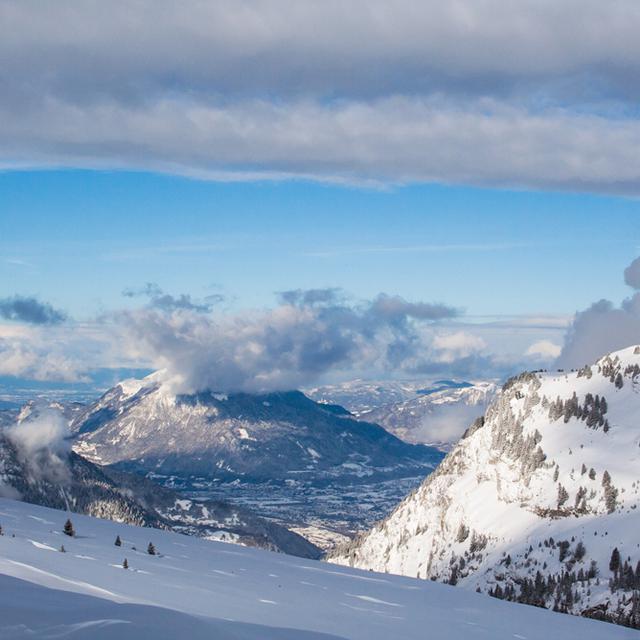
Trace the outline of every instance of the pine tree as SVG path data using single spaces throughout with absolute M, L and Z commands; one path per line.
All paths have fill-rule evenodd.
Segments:
M 560 484 L 558 485 L 558 489 L 557 506 L 558 508 L 562 507 L 568 499 L 569 495 L 565 488 Z
M 116 547 L 117 545 L 118 547 L 122 546 L 122 542 L 119 535 L 118 534 L 114 543 Z
M 75 531 L 73 527 L 73 525 L 70 519 L 67 519 L 67 520 L 64 526 L 63 531 L 67 536 L 74 537 L 75 535 Z
M 65 553 L 66 551 L 65 547 L 63 546 L 65 545 L 61 545 L 60 550 L 60 552 Z
M 124 569 L 128 569 L 129 567 L 128 561 L 127 558 L 125 558 L 122 565 Z
M 615 574 L 617 573 L 620 567 L 620 555 L 619 551 L 616 546 L 613 551 L 611 557 L 609 565 L 609 569 Z
M 154 546 L 152 542 L 148 543 L 147 552 L 149 555 L 156 555 L 156 551 Z

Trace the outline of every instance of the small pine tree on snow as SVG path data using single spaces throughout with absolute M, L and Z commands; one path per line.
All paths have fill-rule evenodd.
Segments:
M 616 546 L 613 551 L 611 557 L 609 565 L 609 569 L 615 574 L 617 573 L 620 567 L 620 555 L 619 551 Z
M 147 552 L 149 555 L 156 555 L 156 551 L 154 546 L 152 542 L 148 543 Z
M 1 524 L 0 527 L 0 535 L 4 535 L 3 530 Z
M 129 568 L 129 566 L 127 558 L 125 558 L 122 565 L 124 570 Z
M 116 547 L 117 545 L 118 547 L 122 546 L 122 542 L 119 535 L 118 534 L 114 543 Z
M 70 519 L 67 519 L 63 529 L 64 534 L 65 534 L 71 537 L 75 536 L 75 532 L 73 526 L 73 525 Z
M 61 545 L 60 550 L 60 552 L 65 553 L 66 551 L 65 547 L 63 546 L 65 545 Z

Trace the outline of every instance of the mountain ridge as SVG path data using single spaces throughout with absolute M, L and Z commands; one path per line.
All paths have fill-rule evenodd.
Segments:
M 639 527 L 640 436 L 640 347 L 636 346 L 602 357 L 597 363 L 574 372 L 526 373 L 509 380 L 483 417 L 475 421 L 437 469 L 381 523 L 331 554 L 330 560 L 340 564 L 449 582 L 507 599 L 636 626 L 640 625 L 640 601 L 635 593 L 640 585 L 640 552 L 632 534 Z

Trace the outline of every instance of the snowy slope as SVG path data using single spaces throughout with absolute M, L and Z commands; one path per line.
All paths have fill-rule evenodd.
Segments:
M 494 399 L 498 391 L 497 385 L 490 382 L 477 382 L 456 386 L 442 385 L 422 392 L 412 398 L 391 404 L 387 404 L 359 414 L 360 418 L 380 425 L 398 437 L 407 442 L 432 445 L 440 448 L 447 449 L 460 438 L 467 426 L 476 418 L 483 415 L 490 404 Z
M 476 421 L 435 472 L 386 519 L 356 541 L 335 553 L 334 562 L 381 571 L 440 580 L 522 601 L 588 615 L 624 619 L 634 605 L 627 600 L 640 585 L 640 545 L 637 538 L 640 525 L 640 347 L 632 347 L 603 358 L 594 365 L 572 373 L 524 374 L 508 382 L 483 419 Z M 609 565 L 614 548 L 619 550 L 624 575 L 610 571 Z
M 406 640 L 512 640 L 516 638 L 531 640 L 620 640 L 637 637 L 636 631 L 504 602 L 438 584 L 404 578 L 379 575 L 271 553 L 200 540 L 173 533 L 123 525 L 82 516 L 72 516 L 77 535 L 73 539 L 60 533 L 66 513 L 0 498 L 0 520 L 5 533 L 0 538 L 0 636 L 5 640 L 59 638 L 102 640 L 175 639 L 179 638 L 229 640 L 387 640 L 391 638 Z M 151 540 L 159 553 L 152 557 L 144 551 Z M 117 534 L 123 540 L 122 548 L 113 545 Z M 130 564 L 127 570 L 121 568 L 125 556 Z M 66 553 L 57 550 L 64 544 Z

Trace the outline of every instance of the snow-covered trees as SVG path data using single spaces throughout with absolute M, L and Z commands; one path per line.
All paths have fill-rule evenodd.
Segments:
M 618 490 L 612 485 L 611 481 L 611 477 L 608 471 L 605 470 L 603 474 L 602 485 L 604 490 L 605 504 L 608 513 L 612 513 L 616 510 L 617 502 Z

